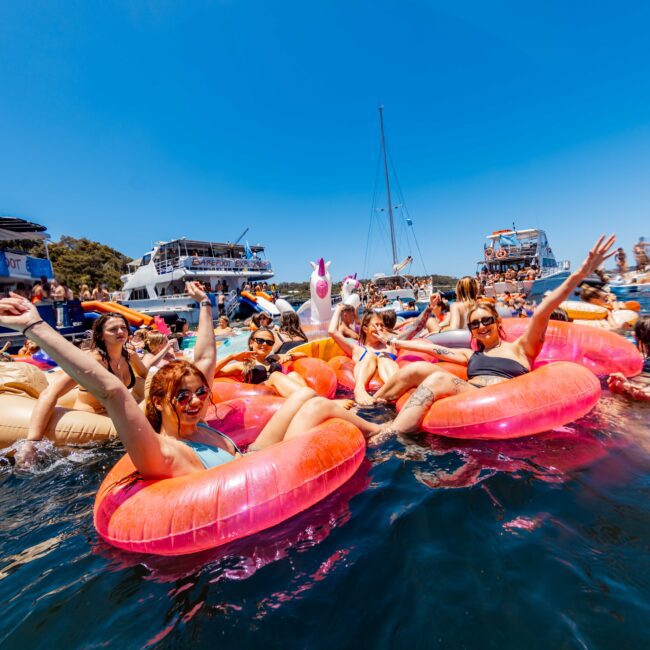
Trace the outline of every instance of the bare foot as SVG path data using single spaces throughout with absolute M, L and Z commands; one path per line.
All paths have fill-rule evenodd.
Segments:
M 351 410 L 355 405 L 355 404 L 354 400 L 350 399 L 335 399 L 337 400 L 332 400 L 344 409 L 347 410 Z
M 360 406 L 371 406 L 375 404 L 375 399 L 364 389 L 357 389 L 354 393 L 355 402 Z

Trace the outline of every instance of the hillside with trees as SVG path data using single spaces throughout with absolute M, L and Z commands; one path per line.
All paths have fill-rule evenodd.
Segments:
M 68 236 L 62 236 L 59 242 L 52 242 L 48 244 L 49 255 L 52 263 L 55 277 L 59 282 L 64 283 L 77 292 L 82 284 L 87 284 L 91 289 L 98 283 L 106 285 L 109 291 L 118 290 L 122 287 L 120 276 L 126 272 L 126 264 L 131 258 L 108 246 L 85 238 L 78 239 Z M 45 249 L 43 243 L 39 241 L 34 242 L 22 241 L 0 241 L 0 249 L 24 250 L 28 254 L 38 257 L 45 257 Z

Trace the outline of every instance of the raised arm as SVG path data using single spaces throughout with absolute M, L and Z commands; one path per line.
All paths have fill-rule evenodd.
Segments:
M 196 344 L 194 350 L 194 363 L 201 371 L 210 382 L 214 376 L 216 360 L 216 348 L 213 325 L 211 303 L 201 286 L 198 282 L 188 282 L 185 289 L 187 293 L 199 303 L 199 321 L 196 336 Z
M 90 355 L 81 351 L 43 321 L 35 307 L 27 300 L 12 293 L 10 298 L 0 299 L 0 324 L 20 332 L 35 342 L 74 380 L 94 395 L 104 406 L 134 464 L 142 474 L 148 477 L 174 476 L 176 472 L 174 455 L 170 453 L 164 438 L 156 433 L 123 383 Z
M 592 273 L 606 260 L 615 254 L 616 250 L 611 250 L 615 242 L 615 234 L 606 239 L 603 234 L 589 252 L 587 257 L 578 270 L 573 273 L 558 287 L 545 297 L 536 309 L 526 330 L 516 343 L 521 346 L 529 359 L 533 359 L 538 355 L 542 348 L 547 327 L 552 313 L 563 301 L 567 299 L 575 288 L 587 277 Z
M 396 338 L 399 340 L 413 339 L 425 326 L 434 308 L 440 299 L 440 295 L 438 293 L 430 295 L 429 303 L 422 312 L 422 313 L 415 318 L 413 323 L 409 323 L 402 328 Z
M 354 352 L 355 344 L 351 344 L 339 331 L 341 313 L 342 309 L 342 303 L 337 304 L 333 315 L 330 322 L 328 332 L 330 337 L 336 342 L 346 355 L 352 357 Z
M 442 361 L 447 361 L 464 365 L 468 364 L 469 358 L 473 353 L 473 350 L 462 348 L 449 348 L 435 344 L 429 341 L 422 339 L 406 341 L 392 338 L 387 342 L 392 345 L 397 349 L 409 350 L 423 352 L 431 355 Z

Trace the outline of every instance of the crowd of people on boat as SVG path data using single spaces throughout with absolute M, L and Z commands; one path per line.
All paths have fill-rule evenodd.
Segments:
M 177 476 L 228 462 L 242 453 L 230 440 L 206 425 L 203 418 L 211 401 L 212 382 L 215 377 L 235 378 L 250 384 L 263 384 L 286 400 L 249 448 L 248 454 L 291 437 L 333 416 L 352 423 L 368 436 L 416 431 L 429 407 L 437 400 L 489 386 L 529 373 L 542 347 L 550 319 L 564 319 L 557 309 L 591 273 L 616 253 L 613 237 L 599 239 L 583 264 L 533 310 L 523 334 L 514 340 L 505 340 L 499 303 L 512 307 L 521 297 L 505 295 L 501 301 L 483 299 L 480 282 L 470 276 L 460 280 L 456 288 L 456 301 L 448 303 L 439 292 L 432 292 L 425 310 L 400 324 L 392 310 L 377 311 L 368 305 L 360 318 L 355 308 L 342 302 L 336 306 L 328 333 L 354 364 L 354 400 L 330 400 L 316 395 L 300 374 L 283 370 L 283 364 L 294 362 L 306 355 L 293 349 L 308 341 L 295 312 L 284 312 L 276 325 L 266 313 L 258 314 L 250 325 L 247 350 L 217 360 L 215 340 L 217 329 L 225 334 L 231 328 L 227 317 L 219 316 L 215 330 L 211 303 L 200 283 L 188 283 L 185 290 L 199 305 L 199 326 L 192 335 L 180 318 L 169 335 L 143 328 L 132 333 L 126 318 L 116 313 L 104 314 L 94 323 L 92 340 L 85 352 L 72 345 L 41 319 L 29 295 L 16 293 L 0 300 L 0 324 L 23 333 L 29 346 L 40 346 L 62 370 L 35 403 L 25 446 L 20 449 L 22 460 L 29 459 L 33 444 L 42 439 L 57 400 L 75 388 L 73 409 L 108 414 L 139 473 L 146 478 Z M 366 421 L 351 406 L 368 407 L 398 399 L 411 389 L 416 389 L 393 420 L 381 425 Z M 608 379 L 611 390 L 636 399 L 650 399 L 650 384 L 645 379 L 633 380 L 614 374 Z M 433 343 L 417 334 L 468 330 L 471 347 L 454 349 Z M 467 380 L 438 364 L 417 360 L 401 367 L 395 362 L 401 350 L 421 352 L 466 369 Z M 636 336 L 647 367 L 650 348 L 650 318 L 644 317 L 637 322 Z M 177 343 L 191 334 L 195 339 L 193 362 L 182 357 Z M 376 374 L 383 384 L 372 396 L 367 385 Z M 366 295 L 373 296 L 371 284 Z

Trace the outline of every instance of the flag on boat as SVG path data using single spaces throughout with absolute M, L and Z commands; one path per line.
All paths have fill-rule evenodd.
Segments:
M 393 265 L 393 269 L 395 273 L 398 273 L 407 266 L 411 264 L 413 260 L 412 256 L 408 255 L 403 261 Z
M 253 253 L 251 249 L 247 240 L 246 239 L 244 248 L 245 252 L 245 255 L 246 259 L 252 259 L 253 257 Z
M 516 246 L 518 242 L 516 237 L 513 233 L 513 235 L 500 235 L 499 239 L 500 241 L 501 246 L 507 245 L 508 246 Z

